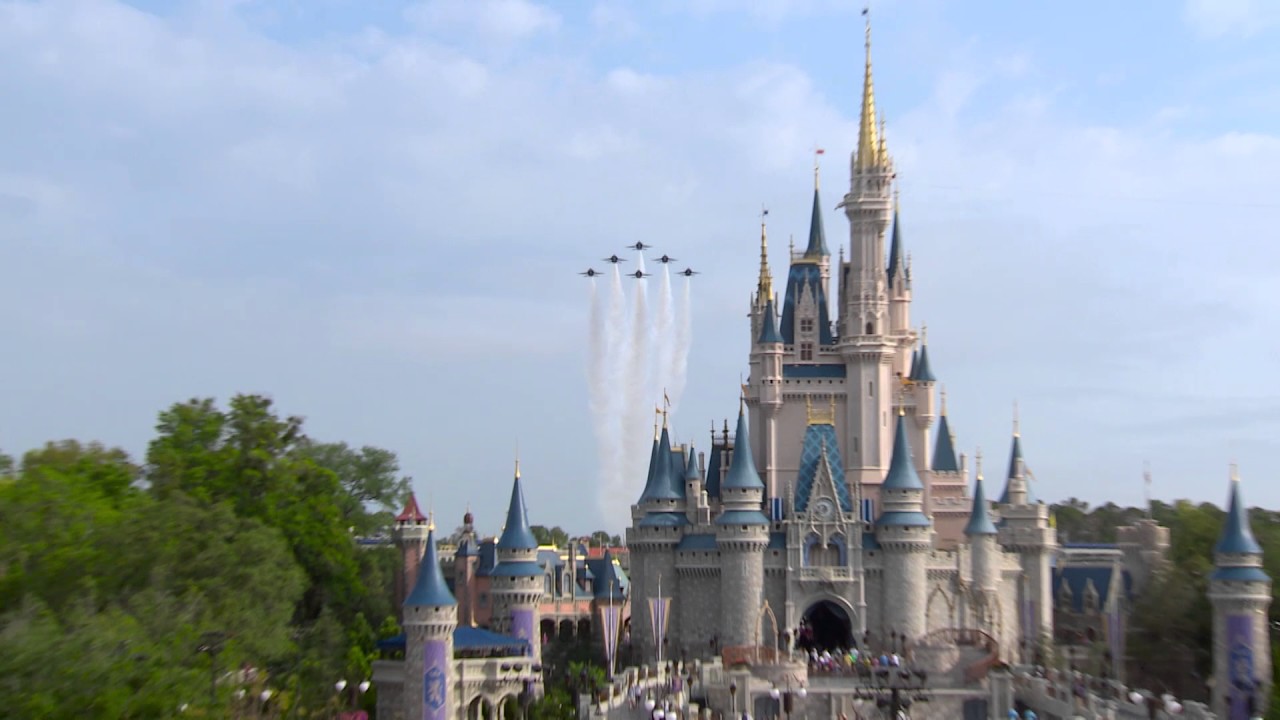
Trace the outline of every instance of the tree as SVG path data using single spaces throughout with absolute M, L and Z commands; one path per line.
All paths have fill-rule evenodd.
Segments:
M 356 451 L 345 443 L 318 443 L 307 440 L 302 445 L 304 454 L 321 467 L 333 472 L 337 477 L 344 492 L 340 506 L 342 521 L 357 534 L 365 535 L 387 526 L 410 492 L 410 478 L 401 475 L 398 459 L 394 453 L 377 447 L 365 446 Z
M 530 528 L 538 545 L 548 545 L 560 548 L 567 548 L 569 545 L 569 537 L 567 532 L 558 526 L 550 528 L 540 525 L 534 525 Z

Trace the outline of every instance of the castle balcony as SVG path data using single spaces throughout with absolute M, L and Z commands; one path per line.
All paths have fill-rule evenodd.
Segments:
M 819 566 L 817 567 L 801 567 L 798 572 L 799 579 L 803 581 L 825 581 L 829 582 L 840 581 L 849 581 L 855 578 L 852 569 L 846 566 Z

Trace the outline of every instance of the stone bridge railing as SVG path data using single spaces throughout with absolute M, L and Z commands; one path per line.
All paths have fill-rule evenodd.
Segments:
M 1179 702 L 1170 697 L 1163 697 L 1142 689 L 1129 688 L 1116 681 L 1102 680 L 1081 674 L 1049 670 L 1043 672 L 1031 667 L 1020 666 L 1012 668 L 1013 694 L 1017 701 L 1033 709 L 1043 718 L 1057 717 L 1069 720 L 1078 717 L 1103 720 L 1138 720 L 1184 718 L 1191 720 L 1216 720 L 1216 716 L 1204 704 L 1195 702 Z

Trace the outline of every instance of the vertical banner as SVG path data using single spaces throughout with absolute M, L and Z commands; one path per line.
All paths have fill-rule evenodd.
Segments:
M 540 638 L 537 634 L 538 629 L 534 627 L 534 613 L 532 608 L 517 607 L 511 610 L 512 633 L 517 639 L 526 640 L 529 644 L 529 655 L 535 654 L 535 643 L 540 643 Z
M 423 703 L 422 720 L 448 720 L 451 714 L 449 709 L 447 673 L 449 662 L 447 655 L 447 642 L 432 639 L 423 645 L 424 660 L 423 665 Z
M 657 657 L 661 663 L 663 642 L 666 636 L 671 598 L 658 597 L 649 599 L 650 614 Z
M 611 604 L 601 606 L 601 616 L 606 659 L 610 680 L 613 677 L 617 650 L 621 628 L 622 606 Z
M 1255 692 L 1255 673 L 1253 647 L 1253 618 L 1249 615 L 1228 615 L 1226 619 L 1228 662 L 1228 676 L 1230 687 L 1227 691 L 1230 700 L 1227 720 L 1248 720 L 1250 700 Z

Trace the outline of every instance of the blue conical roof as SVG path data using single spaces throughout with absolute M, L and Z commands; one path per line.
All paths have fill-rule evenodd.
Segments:
M 761 331 L 758 340 L 758 344 L 782 344 L 783 340 L 778 330 L 774 303 L 771 297 L 767 302 L 765 308 L 761 326 Z
M 806 258 L 816 258 L 830 256 L 826 244 L 822 216 L 819 190 L 815 186 L 808 244 L 805 253 Z
M 940 418 L 934 455 L 932 459 L 932 471 L 937 472 L 959 472 L 959 466 L 953 442 L 951 436 L 947 417 L 944 413 Z
M 687 463 L 683 479 L 687 482 L 701 479 L 701 475 L 699 469 L 697 461 L 697 456 L 691 443 L 687 450 Z
M 436 607 L 456 605 L 456 600 L 450 591 L 444 578 L 438 555 L 434 534 L 434 527 L 428 533 L 425 552 L 419 566 L 417 578 L 414 587 L 403 603 L 407 606 L 421 606 Z
M 664 426 L 652 452 L 648 478 L 640 500 L 677 500 L 683 498 L 682 482 L 679 477 L 672 478 L 672 465 L 673 461 L 670 443 L 670 436 L 667 428 Z
M 758 488 L 763 489 L 764 485 L 754 463 L 746 421 L 745 410 L 740 409 L 734 442 L 734 448 L 729 469 L 721 488 L 746 489 Z
M 1026 472 L 1019 434 L 1014 433 L 1012 445 L 1007 480 L 1004 490 L 999 500 L 1000 504 L 1008 504 L 1012 481 L 1017 477 L 1019 463 L 1023 464 L 1023 480 L 1025 485 L 1027 498 L 1026 502 L 1030 505 L 1038 502 L 1033 492 L 1030 478 Z
M 1252 533 L 1248 518 L 1247 509 L 1240 500 L 1238 480 L 1232 480 L 1226 520 L 1221 537 L 1215 548 L 1215 552 L 1226 554 L 1261 554 L 1262 550 Z
M 900 223 L 898 211 L 895 207 L 893 218 L 893 224 L 887 270 L 888 287 L 894 287 L 895 276 L 899 267 L 902 267 L 905 274 L 905 264 L 903 260 L 903 254 L 902 243 L 900 235 Z
M 889 468 L 881 489 L 916 490 L 923 490 L 923 486 L 913 465 L 905 423 L 905 416 L 900 413 L 897 418 L 894 445 Z
M 598 599 L 613 599 L 621 602 L 625 596 L 625 586 L 620 569 L 615 563 L 610 550 L 606 549 L 600 567 L 602 572 L 596 578 L 594 589 L 594 597 Z
M 503 532 L 497 544 L 497 549 L 514 550 L 529 550 L 537 548 L 537 543 L 529 524 L 521 486 L 520 474 L 517 469 L 513 484 L 509 508 Z
M 916 378 L 916 369 L 919 359 L 919 354 L 918 350 L 913 350 L 910 365 L 908 369 L 907 378 L 913 380 Z
M 927 346 L 922 344 L 917 358 L 913 367 L 913 373 L 910 379 L 920 382 L 935 382 L 936 379 L 931 370 L 929 363 L 927 351 Z
M 970 536 L 979 535 L 997 535 L 997 530 L 990 518 L 981 475 L 977 475 L 970 518 L 964 530 L 965 534 Z

